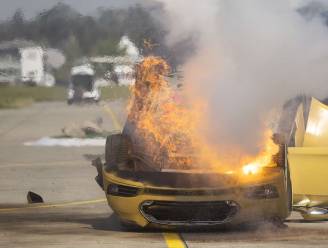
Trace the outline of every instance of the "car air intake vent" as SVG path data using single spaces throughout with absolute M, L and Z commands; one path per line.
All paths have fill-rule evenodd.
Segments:
M 145 188 L 144 191 L 144 193 L 152 194 L 153 195 L 159 195 L 178 196 L 188 196 L 195 195 L 199 196 L 204 195 L 220 195 L 234 192 L 234 189 L 217 189 L 197 190 L 185 190 L 165 189 L 149 188 Z
M 170 225 L 212 225 L 221 224 L 227 222 L 237 213 L 239 208 L 238 204 L 232 201 L 199 202 L 188 202 L 166 201 L 145 201 L 140 205 L 140 210 L 144 217 L 149 221 L 153 223 L 163 224 Z
M 246 197 L 254 199 L 267 199 L 278 198 L 279 196 L 279 194 L 277 188 L 274 186 L 269 184 L 267 185 L 257 186 L 250 188 L 246 190 Z
M 139 188 L 134 187 L 130 186 L 127 186 L 115 184 L 112 184 L 108 185 L 107 193 L 110 195 L 112 195 L 126 197 L 131 197 L 136 196 L 139 192 Z

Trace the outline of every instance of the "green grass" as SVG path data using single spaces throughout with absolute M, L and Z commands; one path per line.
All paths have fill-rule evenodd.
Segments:
M 66 89 L 63 87 L 48 87 L 34 86 L 36 87 L 28 86 L 1 86 L 0 89 L 0 99 L 7 98 L 17 99 L 22 98 L 31 98 L 35 101 L 37 102 L 42 101 L 56 101 L 65 100 L 66 98 Z
M 21 86 L 0 86 L 0 108 L 18 108 L 31 105 L 33 102 L 50 101 L 61 101 L 66 100 L 66 89 L 63 87 L 51 87 L 53 88 L 35 86 L 37 87 Z
M 128 99 L 128 98 L 130 94 L 129 87 L 127 86 L 109 86 L 111 87 L 107 87 L 101 88 L 101 96 L 102 100 L 111 100 L 109 101 L 120 99 Z
M 67 91 L 66 87 L 58 87 L 60 86 L 52 87 L 45 87 L 37 86 L 33 87 L 27 86 L 0 86 L 0 108 L 19 108 L 31 105 L 34 102 L 57 101 L 66 101 Z M 101 99 L 111 101 L 119 99 L 127 99 L 129 96 L 129 88 L 126 86 L 112 86 L 110 87 L 101 88 Z

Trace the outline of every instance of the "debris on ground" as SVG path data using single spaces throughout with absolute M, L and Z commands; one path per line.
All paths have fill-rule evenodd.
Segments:
M 103 121 L 104 120 L 100 117 L 95 120 L 91 121 L 86 121 L 81 125 L 79 125 L 75 123 L 71 123 L 62 128 L 62 132 L 65 137 L 74 138 L 80 138 L 101 137 L 105 137 L 107 134 L 106 130 L 102 127 Z
M 37 140 L 33 141 L 24 142 L 24 146 L 57 146 L 70 147 L 93 146 L 104 146 L 106 141 L 106 137 L 112 133 L 105 130 L 102 126 L 103 121 L 101 117 L 100 117 L 93 121 L 86 121 L 79 125 L 75 123 L 71 123 L 62 128 L 62 134 L 58 136 L 50 137 L 43 137 Z
M 61 138 L 63 137 L 57 138 L 47 137 L 43 137 L 39 139 L 38 140 L 25 142 L 24 143 L 25 146 L 37 146 L 41 147 L 42 146 L 51 147 L 55 146 L 68 147 L 73 147 L 94 146 L 104 146 L 106 142 L 106 138 L 102 137 L 84 138 Z
M 62 132 L 65 137 L 70 137 L 81 138 L 85 138 L 85 133 L 82 129 L 82 128 L 77 125 L 73 123 L 71 123 L 62 128 Z
M 42 203 L 44 203 L 44 201 L 42 197 L 36 193 L 35 193 L 31 191 L 30 190 L 27 194 L 27 200 L 29 204 Z
M 93 121 L 85 121 L 81 127 L 82 131 L 86 134 L 85 135 L 103 136 L 102 135 L 105 131 L 102 127 L 103 120 L 101 119 L 103 118 L 97 118 L 97 120 Z

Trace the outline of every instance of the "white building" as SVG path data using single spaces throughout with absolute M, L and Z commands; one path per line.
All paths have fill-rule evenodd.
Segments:
M 20 52 L 21 74 L 21 79 L 23 83 L 34 83 L 37 85 L 41 85 L 43 81 L 45 76 L 44 65 L 43 61 L 44 55 L 43 49 L 40 47 L 36 46 L 34 47 L 30 47 L 20 48 Z
M 135 65 L 143 59 L 139 52 L 138 48 L 135 45 L 127 36 L 123 36 L 118 44 L 118 48 L 125 51 L 125 54 L 122 56 L 105 56 L 91 57 L 90 62 L 97 64 L 111 64 L 113 69 L 105 74 L 109 77 L 107 78 L 111 78 L 111 81 L 120 85 L 124 85 L 126 86 L 135 84 Z M 102 82 L 98 83 L 104 86 L 103 80 L 97 80 Z
M 28 84 L 46 86 L 52 86 L 55 84 L 55 80 L 53 76 L 45 72 L 45 52 L 41 47 L 36 45 L 31 42 L 20 40 L 15 40 L 10 42 L 5 42 L 0 45 L 0 83 L 7 84 L 21 84 L 19 83 Z

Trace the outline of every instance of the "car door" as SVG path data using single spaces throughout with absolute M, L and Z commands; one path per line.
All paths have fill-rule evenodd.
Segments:
M 295 146 L 291 147 L 288 147 L 288 159 L 293 196 L 293 203 L 294 207 L 323 207 L 328 208 L 328 189 L 327 185 L 328 175 L 328 106 L 313 98 L 312 97 L 308 118 L 305 123 L 303 111 L 304 111 L 303 105 L 299 105 L 295 119 L 295 129 L 294 134 Z

